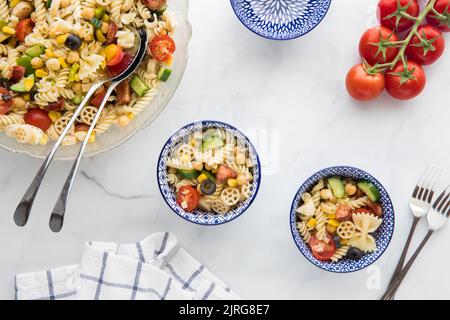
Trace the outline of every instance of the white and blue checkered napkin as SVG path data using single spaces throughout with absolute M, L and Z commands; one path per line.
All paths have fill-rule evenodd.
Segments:
M 168 232 L 152 234 L 141 242 L 130 244 L 90 242 L 86 244 L 80 264 L 40 272 L 21 274 L 16 275 L 16 299 L 22 300 L 39 299 L 82 299 L 87 300 L 96 299 L 119 299 L 123 300 L 146 299 L 210 300 L 231 299 L 240 298 L 235 294 L 222 282 L 185 250 L 177 247 L 177 238 Z

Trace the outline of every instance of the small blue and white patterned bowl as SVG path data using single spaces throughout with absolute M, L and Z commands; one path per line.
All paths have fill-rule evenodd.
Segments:
M 304 35 L 314 29 L 320 23 L 327 13 L 332 0 L 230 0 L 233 9 L 238 18 L 248 29 L 261 36 L 269 39 L 278 40 L 290 40 Z
M 258 192 L 261 179 L 261 167 L 258 155 L 253 145 L 247 137 L 240 131 L 231 125 L 217 121 L 205 120 L 186 125 L 174 133 L 165 144 L 159 157 L 157 168 L 157 178 L 160 191 L 164 199 L 169 206 L 177 215 L 190 222 L 202 225 L 220 225 L 232 221 L 238 217 L 248 209 L 254 200 Z M 253 180 L 251 188 L 251 196 L 231 211 L 225 214 L 218 214 L 209 212 L 205 212 L 199 209 L 195 210 L 190 213 L 183 210 L 176 202 L 176 196 L 173 188 L 168 184 L 167 175 L 167 167 L 166 162 L 168 157 L 176 145 L 196 129 L 220 128 L 232 132 L 237 139 L 245 144 L 249 151 L 249 157 L 254 165 L 253 170 Z
M 290 227 L 294 241 L 302 254 L 314 265 L 327 271 L 339 273 L 346 273 L 360 270 L 372 264 L 382 255 L 387 248 L 393 235 L 395 221 L 393 204 L 387 192 L 380 182 L 371 175 L 360 169 L 347 166 L 337 166 L 324 169 L 314 174 L 303 183 L 297 192 L 292 203 L 290 214 Z M 336 263 L 320 261 L 313 256 L 309 247 L 303 240 L 296 227 L 296 211 L 300 203 L 302 194 L 312 188 L 320 179 L 329 177 L 334 176 L 348 177 L 357 180 L 363 179 L 371 182 L 379 189 L 381 196 L 380 203 L 383 209 L 382 223 L 378 230 L 372 234 L 376 241 L 377 249 L 375 252 L 363 255 L 362 259 L 356 260 L 342 259 Z

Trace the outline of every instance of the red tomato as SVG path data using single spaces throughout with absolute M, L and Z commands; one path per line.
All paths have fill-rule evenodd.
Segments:
M 10 79 L 12 83 L 16 83 L 20 81 L 23 77 L 25 75 L 26 69 L 25 67 L 21 66 L 13 66 L 13 67 Z
M 114 66 L 109 66 L 108 65 L 107 70 L 110 76 L 115 77 L 119 75 L 124 71 L 126 70 L 133 60 L 133 56 L 130 54 L 126 52 L 125 52 L 122 60 L 121 63 L 118 64 Z
M 25 114 L 24 119 L 25 123 L 28 124 L 32 125 L 39 128 L 45 132 L 52 124 L 52 122 L 46 111 L 38 108 L 34 108 L 36 109 L 31 109 Z
M 354 99 L 361 101 L 367 101 L 372 100 L 379 96 L 384 89 L 385 83 L 384 75 L 381 73 L 370 74 L 366 69 L 363 64 L 358 64 L 351 68 L 347 75 L 346 80 L 346 86 L 349 93 Z
M 167 1 L 168 0 L 141 0 L 141 2 L 145 5 L 151 10 L 156 11 L 161 9 L 166 5 Z
M 356 209 L 355 208 L 354 213 L 358 213 L 373 214 L 372 210 L 368 208 L 364 207 L 360 208 Z
M 352 209 L 349 205 L 345 204 L 340 204 L 342 205 L 337 206 L 335 213 L 336 217 L 336 220 L 341 221 L 345 221 L 351 219 L 352 215 Z
M 112 67 L 117 65 L 121 63 L 124 57 L 124 52 L 120 46 L 115 46 L 117 47 L 117 51 L 113 58 L 111 60 L 107 61 L 107 66 Z
M 184 186 L 178 189 L 176 200 L 177 204 L 184 210 L 187 212 L 191 212 L 197 208 L 199 203 L 199 195 L 198 190 L 191 186 Z
M 52 111 L 62 111 L 64 108 L 65 100 L 63 97 L 59 97 L 57 101 L 55 102 L 49 103 L 47 106 L 47 110 Z
M 418 27 L 418 33 L 420 36 L 420 38 L 416 35 L 412 38 L 406 50 L 407 57 L 420 64 L 429 65 L 433 63 L 439 59 L 443 53 L 445 48 L 445 40 L 443 36 L 441 31 L 437 28 L 433 26 L 428 25 Z
M 371 211 L 375 216 L 380 217 L 382 216 L 383 210 L 381 204 L 377 202 L 372 202 L 371 200 L 367 206 L 369 207 Z
M 95 107 L 99 108 L 106 94 L 106 90 L 104 88 L 101 92 L 96 95 L 91 99 L 90 104 Z
M 334 242 L 331 237 L 328 237 L 328 242 L 322 241 L 317 239 L 316 236 L 311 236 L 311 237 L 308 243 L 315 258 L 322 261 L 326 261 L 330 259 L 334 254 L 336 250 L 336 247 Z
M 153 38 L 150 44 L 150 50 L 153 57 L 157 60 L 163 62 L 167 61 L 175 51 L 176 47 L 175 43 L 172 38 L 166 35 L 161 35 L 163 36 L 157 36 Z
M 216 174 L 216 182 L 219 184 L 224 184 L 226 183 L 228 179 L 233 179 L 237 178 L 238 175 L 237 175 L 236 171 L 235 171 L 229 167 L 221 164 Z
M 420 94 L 423 90 L 426 84 L 426 77 L 425 73 L 420 65 L 412 61 L 407 61 L 407 68 L 404 68 L 403 63 L 399 62 L 392 71 L 386 72 L 385 80 L 386 84 L 386 89 L 390 95 L 394 97 L 401 100 L 408 100 L 413 98 Z
M 378 17 L 381 25 L 396 31 L 401 32 L 405 31 L 412 27 L 414 23 L 414 21 L 402 17 L 402 12 L 410 15 L 414 17 L 418 17 L 420 10 L 417 0 L 381 0 L 378 5 Z
M 16 37 L 20 42 L 24 42 L 26 36 L 27 36 L 32 33 L 33 29 L 35 25 L 31 18 L 26 18 L 28 19 L 20 20 L 18 23 L 16 27 Z
M 427 14 L 427 19 L 428 23 L 437 27 L 442 31 L 445 32 L 450 32 L 450 12 L 449 14 L 450 6 L 450 0 L 437 0 L 437 1 L 434 6 L 434 9 L 444 17 L 439 17 L 433 12 L 432 11 Z
M 12 104 L 12 98 L 11 93 L 8 89 L 4 88 L 0 88 L 0 115 L 3 115 L 10 111 Z
M 111 44 L 117 41 L 116 35 L 118 30 L 118 26 L 113 22 L 109 25 L 106 38 L 107 40 L 106 44 Z
M 359 46 L 359 50 L 361 57 L 365 59 L 370 65 L 374 65 L 377 63 L 384 63 L 393 61 L 397 55 L 399 51 L 399 47 L 395 47 L 390 43 L 393 42 L 398 41 L 398 38 L 392 30 L 382 26 L 380 27 L 375 27 L 368 30 L 364 33 L 360 40 Z

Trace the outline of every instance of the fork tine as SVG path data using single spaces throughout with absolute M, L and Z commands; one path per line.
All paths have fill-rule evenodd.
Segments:
M 434 175 L 435 168 L 431 166 L 428 166 L 424 171 L 418 181 L 413 193 L 412 197 L 421 200 L 425 201 L 429 197 L 429 193 L 426 188 L 430 183 Z
M 444 206 L 447 202 L 450 195 L 450 193 L 447 193 L 447 194 L 441 202 L 438 208 L 438 211 L 441 212 L 442 212 L 442 210 Z
M 431 167 L 430 179 L 427 182 L 425 186 L 425 193 L 422 200 L 431 203 L 434 195 L 434 190 L 436 186 L 436 184 L 441 174 L 441 170 L 435 167 Z
M 442 208 L 442 204 L 445 203 L 445 200 L 443 201 L 444 196 L 447 199 L 450 194 L 447 192 L 450 191 L 450 186 L 448 186 L 438 197 L 434 202 L 432 206 L 433 208 L 434 209 L 438 211 L 441 210 L 438 208 Z

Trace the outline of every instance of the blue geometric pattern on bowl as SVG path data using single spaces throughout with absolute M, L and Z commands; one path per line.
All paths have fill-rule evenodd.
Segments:
M 217 225 L 229 222 L 235 219 L 248 209 L 251 204 L 254 200 L 258 192 L 261 178 L 261 168 L 258 155 L 254 147 L 248 138 L 244 134 L 234 127 L 223 122 L 206 120 L 189 124 L 180 129 L 171 136 L 164 146 L 159 157 L 157 169 L 157 175 L 159 188 L 164 199 L 171 209 L 182 218 L 190 222 L 203 225 Z M 186 212 L 176 203 L 176 196 L 173 188 L 168 184 L 167 173 L 167 167 L 166 162 L 174 147 L 187 136 L 197 130 L 202 129 L 217 128 L 223 129 L 233 133 L 237 140 L 245 144 L 249 151 L 249 157 L 254 165 L 253 170 L 253 181 L 251 187 L 251 196 L 231 211 L 225 214 L 219 214 L 211 213 L 198 209 L 193 211 L 192 213 Z
M 331 4 L 331 0 L 230 0 L 234 11 L 241 22 L 249 29 L 257 34 L 266 38 L 277 40 L 287 40 L 299 37 L 307 33 L 316 27 L 322 20 L 326 14 Z
M 343 273 L 358 271 L 372 264 L 381 256 L 388 246 L 393 235 L 395 219 L 394 214 L 394 209 L 390 198 L 387 192 L 380 182 L 366 172 L 357 168 L 345 166 L 339 166 L 324 169 L 316 173 L 303 183 L 297 192 L 292 203 L 290 214 L 290 227 L 294 241 L 302 254 L 314 265 L 330 272 Z M 363 179 L 372 182 L 377 188 L 381 195 L 380 203 L 383 209 L 382 223 L 378 230 L 372 234 L 376 241 L 377 246 L 377 250 L 372 253 L 364 254 L 362 258 L 358 260 L 351 260 L 344 258 L 336 263 L 320 261 L 313 256 L 309 247 L 304 241 L 298 231 L 296 225 L 296 211 L 300 203 L 302 194 L 312 188 L 319 180 L 331 176 L 337 176 L 348 177 L 357 180 Z

